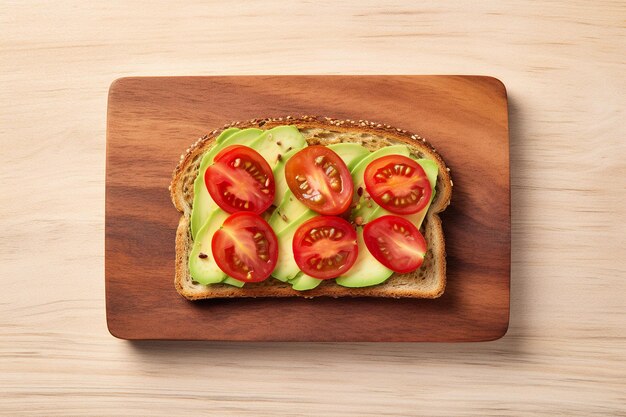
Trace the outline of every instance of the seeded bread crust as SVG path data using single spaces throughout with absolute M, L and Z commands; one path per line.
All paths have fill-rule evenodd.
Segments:
M 281 297 L 298 296 L 310 298 L 320 296 L 345 297 L 437 298 L 444 292 L 446 281 L 446 258 L 444 236 L 439 215 L 450 203 L 453 182 L 450 177 L 450 171 L 434 148 L 420 136 L 388 125 L 362 120 L 339 120 L 326 117 L 307 116 L 287 117 L 256 119 L 244 122 L 233 122 L 198 139 L 181 157 L 178 165 L 174 171 L 170 189 L 172 202 L 178 211 L 182 213 L 176 235 L 175 285 L 178 292 L 189 300 L 212 298 L 258 297 Z M 414 156 L 434 160 L 439 168 L 435 197 L 424 220 L 421 230 L 428 244 L 428 249 L 422 266 L 416 271 L 406 274 L 394 274 L 384 283 L 376 286 L 361 288 L 348 288 L 340 286 L 332 280 L 322 282 L 316 289 L 305 291 L 294 291 L 290 285 L 271 278 L 259 283 L 246 283 L 243 289 L 224 284 L 202 285 L 192 281 L 188 267 L 188 257 L 193 245 L 190 229 L 190 220 L 193 201 L 193 186 L 203 154 L 213 146 L 216 137 L 228 127 L 269 129 L 285 124 L 296 126 L 303 134 L 309 145 L 317 144 L 326 145 L 345 142 L 359 143 L 371 151 L 390 145 L 406 144 Z

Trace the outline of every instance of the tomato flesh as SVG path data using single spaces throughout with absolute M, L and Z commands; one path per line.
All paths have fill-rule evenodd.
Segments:
M 266 221 L 257 214 L 249 212 L 239 212 L 229 216 L 218 231 L 214 234 L 211 245 L 214 258 L 219 268 L 229 276 L 243 282 L 258 282 L 267 279 L 276 266 L 278 255 L 278 245 L 276 235 Z
M 422 265 L 427 248 L 426 241 L 415 225 L 406 219 L 398 216 L 388 215 L 379 218 L 365 225 L 363 232 L 364 241 L 371 254 L 380 262 L 388 268 L 399 273 L 406 273 L 411 272 L 417 269 Z
M 419 212 L 430 202 L 432 191 L 428 178 L 422 167 L 415 161 L 403 155 L 388 155 L 372 161 L 365 169 L 364 178 L 366 190 L 377 204 L 392 213 L 399 214 L 411 214 Z
M 352 200 L 354 187 L 350 173 L 345 163 L 335 152 L 324 146 L 308 146 L 294 155 L 285 164 L 285 175 L 288 186 L 293 193 L 301 202 L 314 211 L 326 215 L 336 215 L 346 212 Z
M 259 153 L 249 147 L 240 145 L 234 145 L 226 148 L 216 155 L 213 164 L 208 167 L 205 173 L 205 184 L 210 195 L 220 208 L 230 213 L 241 211 L 249 211 L 259 214 L 267 210 L 274 200 L 275 186 L 273 174 L 269 165 Z
M 293 239 L 293 249 L 295 261 L 301 270 L 306 274 L 319 279 L 330 279 L 335 278 L 347 272 L 357 260 L 358 250 L 355 230 L 346 220 L 333 216 L 317 216 L 303 223 L 297 230 Z

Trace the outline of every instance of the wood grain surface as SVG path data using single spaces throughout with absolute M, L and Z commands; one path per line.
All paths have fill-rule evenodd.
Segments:
M 108 105 L 107 138 L 105 237 L 105 264 L 107 323 L 112 334 L 127 339 L 176 339 L 262 341 L 483 341 L 501 337 L 507 330 L 509 318 L 510 232 L 509 150 L 506 90 L 500 81 L 491 77 L 429 76 L 238 76 L 234 77 L 164 77 L 119 79 L 111 86 Z M 456 178 L 452 203 L 442 214 L 447 254 L 447 289 L 438 300 L 399 300 L 378 298 L 240 299 L 190 302 L 179 296 L 174 287 L 174 238 L 180 216 L 169 199 L 168 186 L 179 155 L 201 136 L 232 121 L 245 121 L 257 116 L 301 115 L 309 114 L 383 122 L 430 139 Z
M 626 285 L 625 104 L 626 8 L 622 1 L 470 2 L 455 1 L 417 2 L 397 1 L 243 2 L 0 2 L 0 231 L 0 414 L 8 416 L 169 416 L 174 415 L 259 416 L 263 415 L 428 416 L 626 415 Z M 491 74 L 506 83 L 509 100 L 512 214 L 511 320 L 507 336 L 495 342 L 462 344 L 125 342 L 114 338 L 106 330 L 104 289 L 104 205 L 106 104 L 109 85 L 117 77 L 139 75 L 309 74 L 460 74 Z

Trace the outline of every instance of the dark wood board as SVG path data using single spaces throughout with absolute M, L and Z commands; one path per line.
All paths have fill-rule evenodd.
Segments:
M 227 76 L 219 77 L 147 77 L 118 79 L 110 87 L 107 128 L 106 176 L 105 267 L 107 322 L 112 335 L 126 339 L 167 339 L 259 341 L 414 341 L 449 342 L 494 340 L 504 335 L 508 327 L 510 268 L 510 197 L 508 125 L 506 89 L 499 80 L 489 77 L 467 76 Z M 340 298 L 231 299 L 190 302 L 181 297 L 174 288 L 174 237 L 180 215 L 170 201 L 168 186 L 179 157 L 198 137 L 231 121 L 304 114 L 377 121 L 417 133 L 430 141 L 451 168 L 454 185 L 451 205 L 442 214 L 448 261 L 446 292 L 436 300 L 364 298 Z

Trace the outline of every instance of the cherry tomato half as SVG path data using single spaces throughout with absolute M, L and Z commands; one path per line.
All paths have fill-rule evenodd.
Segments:
M 260 214 L 266 210 L 274 201 L 275 187 L 272 170 L 263 157 L 256 151 L 246 146 L 240 145 L 234 145 L 226 148 L 216 155 L 213 164 L 208 167 L 205 173 L 205 184 L 210 195 L 220 208 L 230 213 L 241 211 L 248 211 Z
M 276 266 L 278 255 L 278 245 L 276 235 L 266 221 L 257 214 L 249 212 L 239 212 L 229 216 L 224 222 L 221 228 L 215 232 L 212 241 L 212 253 L 219 268 L 229 276 L 243 282 L 259 282 L 268 278 Z
M 405 156 L 399 155 L 389 155 L 374 160 L 365 169 L 364 178 L 366 189 L 375 202 L 390 212 L 397 214 L 413 214 L 423 209 L 430 201 L 432 190 L 427 176 L 422 167 L 415 161 Z
M 286 181 L 293 194 L 304 204 L 311 209 L 321 214 L 330 215 L 337 215 L 347 211 L 352 200 L 354 188 L 351 175 L 345 163 L 335 152 L 324 146 L 309 146 L 296 153 L 287 162 L 285 168 Z
M 392 215 L 387 215 L 374 220 L 368 223 L 364 226 L 363 235 L 366 246 L 372 255 L 380 262 L 388 268 L 399 273 L 407 273 L 415 270 L 420 267 L 423 262 L 427 247 L 426 241 L 417 228 L 411 222 L 404 218 Z
M 331 279 L 347 272 L 357 260 L 358 248 L 356 238 L 356 232 L 346 220 L 333 216 L 317 216 L 305 222 L 297 230 L 292 241 L 295 261 L 301 270 L 306 274 L 319 279 Z

